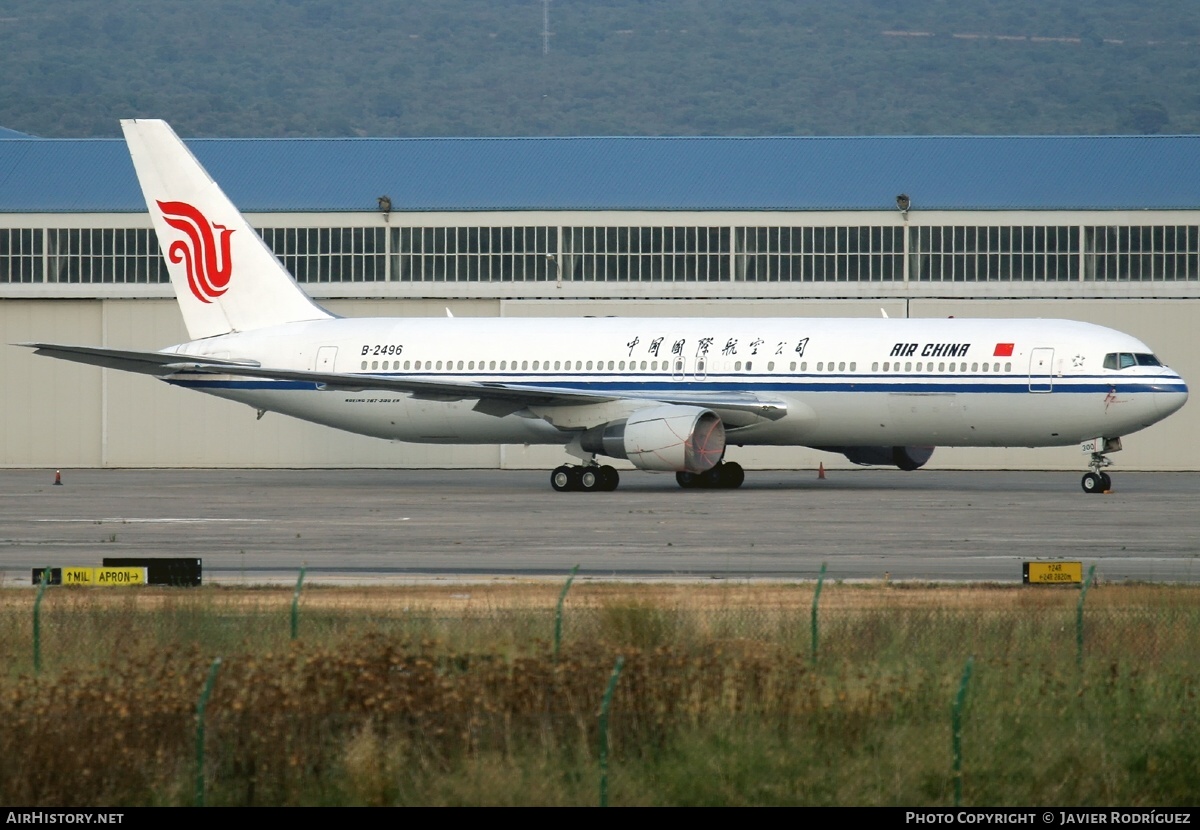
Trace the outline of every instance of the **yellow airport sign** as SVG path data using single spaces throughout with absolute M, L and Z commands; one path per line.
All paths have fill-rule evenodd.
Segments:
M 136 585 L 143 585 L 147 583 L 147 569 L 142 567 L 65 567 L 61 569 L 63 585 L 115 586 Z
M 1027 584 L 1081 584 L 1083 580 L 1082 561 L 1041 561 L 1024 563 L 1023 572 L 1023 581 Z

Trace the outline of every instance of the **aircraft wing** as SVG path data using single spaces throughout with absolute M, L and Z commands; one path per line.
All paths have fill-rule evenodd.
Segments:
M 595 404 L 610 401 L 635 399 L 647 402 L 699 406 L 722 412 L 746 414 L 776 420 L 787 414 L 787 403 L 776 400 L 765 400 L 751 393 L 724 392 L 712 393 L 684 393 L 639 392 L 617 394 L 540 384 L 436 380 L 423 377 L 266 368 L 256 361 L 224 359 L 165 352 L 145 352 L 43 343 L 18 343 L 39 354 L 92 365 L 152 375 L 163 379 L 183 375 L 228 375 L 310 383 L 325 390 L 354 392 L 374 390 L 408 393 L 417 398 L 446 401 L 475 399 L 481 402 L 480 410 L 503 416 L 529 405 L 552 406 Z
M 188 356 L 173 353 L 132 351 L 93 347 L 26 342 L 13 345 L 33 348 L 37 354 L 108 368 L 165 377 L 177 372 L 182 360 L 214 367 L 256 367 L 260 365 L 257 361 Z

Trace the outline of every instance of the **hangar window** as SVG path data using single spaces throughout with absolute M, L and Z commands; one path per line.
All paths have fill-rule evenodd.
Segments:
M 1084 279 L 1100 281 L 1175 281 L 1200 279 L 1200 226 L 1089 226 L 1083 228 L 1084 242 Z
M 913 228 L 914 280 L 940 282 L 1013 281 L 1055 281 L 1079 279 L 1079 226 L 924 226 Z
M 560 258 L 564 272 L 561 278 L 577 281 L 622 282 L 629 281 L 652 282 L 702 282 L 729 281 L 730 275 L 731 227 L 620 226 L 616 227 L 563 227 L 562 232 L 564 250 Z
M 133 284 L 170 282 L 153 230 L 147 229 L 60 229 L 49 229 L 45 234 L 44 259 L 39 254 L 38 259 L 45 262 L 44 282 L 52 283 Z M 41 254 L 40 235 L 30 236 L 30 231 L 15 229 L 0 232 L 0 282 L 44 281 L 36 272 L 42 271 L 30 258 L 34 253 Z M 3 276 L 7 267 L 9 277 L 6 281 Z
M 509 282 L 553 280 L 559 278 L 557 262 L 558 229 L 546 226 L 517 226 L 513 227 L 404 227 L 391 229 L 391 259 L 392 279 L 409 282 Z
M 360 227 L 322 228 L 263 228 L 258 231 L 265 242 L 300 283 L 372 282 L 386 280 L 385 241 L 385 229 Z
M 736 229 L 736 240 L 738 279 L 747 281 L 774 282 L 890 281 L 903 279 L 904 230 L 901 226 L 757 227 Z
M 43 267 L 45 260 L 43 248 L 44 232 L 40 229 L 5 228 L 0 230 L 0 283 L 24 283 L 43 282 Z M 157 245 L 154 252 L 157 256 Z

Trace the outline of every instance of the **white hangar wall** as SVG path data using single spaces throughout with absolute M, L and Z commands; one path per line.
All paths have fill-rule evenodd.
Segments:
M 820 212 L 503 212 L 391 214 L 278 213 L 250 218 L 319 303 L 344 316 L 443 316 L 447 306 L 458 316 L 878 316 L 882 307 L 891 317 L 1065 317 L 1111 326 L 1142 338 L 1186 379 L 1200 385 L 1200 360 L 1195 323 L 1200 305 L 1200 211 L 1132 211 Z M 259 421 L 251 408 L 167 385 L 152 378 L 54 360 L 6 345 L 0 348 L 0 467 L 402 467 L 551 468 L 567 458 L 560 449 L 522 446 L 435 446 L 393 443 L 343 433 L 269 413 Z M 0 214 L 0 332 L 3 344 L 42 341 L 157 349 L 187 339 L 146 214 Z M 1200 448 L 1188 438 L 1200 428 L 1200 407 L 1193 403 L 1163 423 L 1129 437 L 1114 459 L 1120 469 L 1200 470 Z M 936 468 L 1084 469 L 1082 452 L 1068 449 L 939 449 L 929 465 Z M 850 467 L 840 456 L 803 449 L 732 448 L 729 456 L 750 468 Z
M 356 436 L 271 413 L 258 420 L 252 408 L 167 385 L 152 378 L 35 356 L 28 349 L 5 346 L 0 354 L 0 372 L 6 390 L 0 400 L 0 466 L 34 468 L 129 467 L 329 467 L 550 468 L 567 459 L 557 448 L 513 446 L 436 446 L 396 443 Z M 645 316 L 879 316 L 881 307 L 892 317 L 1063 317 L 1112 326 L 1141 338 L 1186 378 L 1200 383 L 1200 353 L 1194 321 L 1200 313 L 1200 298 L 1098 298 L 952 299 L 920 297 L 855 299 L 471 299 L 325 299 L 322 304 L 344 316 L 443 316 L 448 303 L 456 316 L 534 317 L 600 315 Z M 39 341 L 105 345 L 114 348 L 158 348 L 188 339 L 173 299 L 0 299 L 0 327 L 5 343 Z M 1113 457 L 1120 470 L 1200 470 L 1200 448 L 1188 439 L 1200 425 L 1200 409 L 1193 404 L 1166 421 L 1126 439 L 1124 451 Z M 1083 469 L 1083 456 L 1076 447 L 1053 449 L 939 449 L 928 466 L 947 469 Z M 751 468 L 850 467 L 840 456 L 804 449 L 731 448 L 729 457 Z

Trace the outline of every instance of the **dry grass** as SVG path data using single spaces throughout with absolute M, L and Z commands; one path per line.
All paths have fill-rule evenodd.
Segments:
M 552 654 L 553 612 L 563 585 L 555 580 L 351 589 L 305 586 L 299 641 L 289 640 L 290 588 L 51 589 L 42 605 L 44 670 L 35 676 L 30 660 L 32 591 L 0 591 L 0 804 L 40 806 L 186 804 L 193 798 L 195 706 L 213 657 L 224 659 L 208 709 L 208 801 L 224 804 L 594 804 L 598 708 L 617 655 L 625 660 L 611 715 L 613 804 L 950 804 L 948 710 L 968 655 L 976 660 L 967 715 L 965 783 L 970 804 L 1194 804 L 1200 793 L 1194 770 L 1200 765 L 1200 670 L 1194 644 L 1200 621 L 1200 588 L 1141 585 L 1098 586 L 1087 594 L 1085 660 L 1077 668 L 1074 626 L 1078 589 L 830 583 L 821 594 L 819 655 L 810 654 L 813 584 L 723 583 L 621 584 L 580 579 L 567 595 L 561 655 Z

